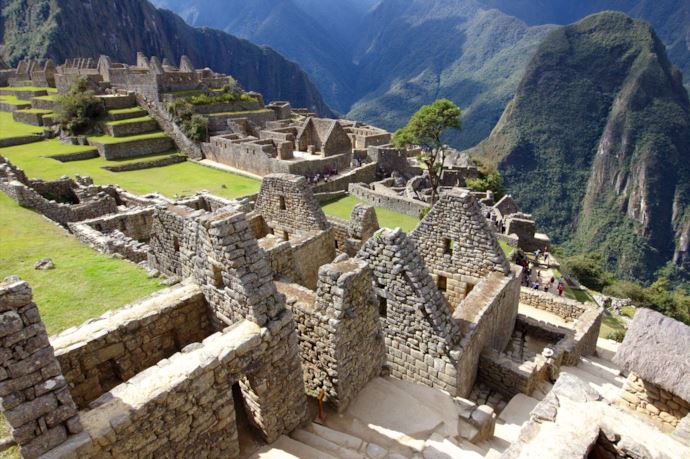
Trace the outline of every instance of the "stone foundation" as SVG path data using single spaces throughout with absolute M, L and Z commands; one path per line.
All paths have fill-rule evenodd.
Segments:
M 652 383 L 647 382 L 631 371 L 624 386 L 621 390 L 617 403 L 649 419 L 663 431 L 669 433 L 677 427 L 679 423 L 690 411 L 690 403 Z

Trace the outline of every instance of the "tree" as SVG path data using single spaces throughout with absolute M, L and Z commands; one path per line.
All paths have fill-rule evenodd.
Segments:
M 431 199 L 432 206 L 438 199 L 438 192 L 441 176 L 445 166 L 447 148 L 441 141 L 442 134 L 447 129 L 461 129 L 461 110 L 451 101 L 447 99 L 439 99 L 432 104 L 421 107 L 411 118 L 407 125 L 394 133 L 393 142 L 397 148 L 403 148 L 411 146 L 419 146 L 422 150 L 417 158 L 427 167 L 432 194 Z
M 83 77 L 79 77 L 72 84 L 66 94 L 60 95 L 56 98 L 55 110 L 55 118 L 60 127 L 71 135 L 75 135 L 87 133 L 92 129 L 98 119 L 104 114 L 105 110 L 103 102 L 96 97 L 93 91 L 88 89 L 88 83 Z

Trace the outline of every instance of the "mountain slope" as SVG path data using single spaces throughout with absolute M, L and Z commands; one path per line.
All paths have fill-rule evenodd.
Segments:
M 671 259 L 687 264 L 690 229 L 690 104 L 679 73 L 669 62 L 664 46 L 647 23 L 633 20 L 621 13 L 599 13 L 572 25 L 558 29 L 548 35 L 529 64 L 516 93 L 490 137 L 470 153 L 496 165 L 503 175 L 506 187 L 526 210 L 534 213 L 539 223 L 558 242 L 568 241 L 574 249 L 602 251 L 610 269 L 627 278 L 650 279 L 655 271 Z
M 187 54 L 198 68 L 209 67 L 215 70 L 233 75 L 245 88 L 261 92 L 269 100 L 289 100 L 296 106 L 307 107 L 325 115 L 331 113 L 318 91 L 301 69 L 269 48 L 256 46 L 249 42 L 216 30 L 192 28 L 170 11 L 158 10 L 145 0 L 3 0 L 3 56 L 12 63 L 23 57 L 50 57 L 59 62 L 71 57 L 97 57 L 101 54 L 109 54 L 115 61 L 135 62 L 137 51 L 168 58 L 177 63 L 181 55 Z
M 468 147 L 476 144 L 488 135 L 517 87 L 523 70 L 536 48 L 553 26 L 528 27 L 521 21 L 494 10 L 481 10 L 474 1 L 440 0 L 414 0 L 410 1 L 384 0 L 370 15 L 367 35 L 360 53 L 356 55 L 360 69 L 357 90 L 361 97 L 348 114 L 350 118 L 367 120 L 391 130 L 401 127 L 422 104 L 428 104 L 441 97 L 448 97 L 463 109 L 463 131 L 446 139 L 455 146 Z
M 685 77 L 686 87 L 690 89 L 690 0 L 580 0 L 576 1 L 568 0 L 479 0 L 484 6 L 499 9 L 505 13 L 519 18 L 531 25 L 548 24 L 568 24 L 579 20 L 590 14 L 607 10 L 620 11 L 625 13 L 634 18 L 642 19 L 650 22 L 659 36 L 667 46 L 667 52 L 670 60 L 682 70 Z
M 267 44 L 285 56 L 299 63 L 317 85 L 330 106 L 345 112 L 354 101 L 353 80 L 355 73 L 351 53 L 357 36 L 356 31 L 366 5 L 338 0 L 254 0 L 249 2 L 245 0 L 161 0 L 156 4 L 180 13 L 187 22 L 193 25 L 217 28 L 259 44 Z

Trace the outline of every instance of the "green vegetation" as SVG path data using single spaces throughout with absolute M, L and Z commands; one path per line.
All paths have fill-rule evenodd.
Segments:
M 613 276 L 603 269 L 603 263 L 601 255 L 596 253 L 588 253 L 562 259 L 564 270 L 577 279 L 583 285 L 596 291 L 601 291 L 613 282 Z
M 89 136 L 89 140 L 93 141 L 97 143 L 105 144 L 109 144 L 122 143 L 137 140 L 157 138 L 164 137 L 168 136 L 162 131 L 155 131 L 157 132 L 146 133 L 137 135 L 121 137 L 115 137 L 103 134 L 104 135 L 99 135 Z
M 534 215 L 540 227 L 554 242 L 563 244 L 571 255 L 595 251 L 601 253 L 605 268 L 621 278 L 636 279 L 648 284 L 654 281 L 654 273 L 674 257 L 674 244 L 668 242 L 680 239 L 678 222 L 690 216 L 690 171 L 685 152 L 690 151 L 690 121 L 686 91 L 677 82 L 676 74 L 665 55 L 665 50 L 646 23 L 633 20 L 620 13 L 607 12 L 590 16 L 575 24 L 552 31 L 542 43 L 525 72 L 519 92 L 510 103 L 490 137 L 471 152 L 473 156 L 496 167 L 501 173 L 505 190 L 515 196 L 522 209 Z
M 8 112 L 0 112 L 0 139 L 28 136 L 34 134 L 41 134 L 43 130 L 41 127 L 33 126 L 21 123 L 18 123 L 13 120 L 12 113 Z
M 3 90 L 16 91 L 35 91 L 33 92 L 41 91 L 45 91 L 52 94 L 57 95 L 57 88 L 47 87 L 25 86 L 13 86 L 11 87 L 2 88 Z M 47 96 L 39 96 L 42 97 L 51 97 L 50 94 Z
M 73 82 L 68 92 L 63 95 L 59 95 L 56 99 L 54 120 L 59 124 L 61 129 L 65 131 L 70 135 L 76 135 L 85 134 L 91 131 L 97 121 L 105 112 L 105 108 L 103 102 L 95 96 L 93 91 L 89 89 L 85 78 L 80 77 Z
M 12 95 L 0 95 L 0 102 L 11 105 L 21 105 L 30 106 L 30 102 L 29 101 L 17 99 L 16 96 Z
M 205 105 L 223 103 L 229 103 L 241 101 L 247 101 L 245 102 L 255 101 L 256 99 L 248 94 L 238 91 L 230 91 L 219 94 L 207 95 L 209 94 L 201 94 L 187 98 L 186 100 L 193 105 Z
M 120 125 L 127 124 L 136 123 L 153 120 L 154 119 L 147 115 L 145 116 L 134 118 L 130 118 L 114 121 L 108 121 L 107 124 L 110 125 Z
M 413 115 L 406 126 L 396 131 L 393 137 L 393 142 L 397 148 L 402 148 L 419 145 L 422 149 L 418 156 L 418 161 L 424 164 L 428 172 L 431 191 L 431 204 L 435 203 L 438 198 L 438 191 L 440 184 L 440 178 L 445 167 L 445 159 L 448 149 L 441 140 L 443 133 L 449 129 L 461 130 L 461 110 L 451 101 L 447 99 L 439 99 L 432 104 L 423 106 Z
M 53 334 L 97 316 L 110 309 L 114 309 L 161 288 L 157 280 L 148 279 L 144 270 L 129 262 L 99 254 L 38 214 L 20 207 L 4 194 L 0 192 L 0 213 L 3 223 L 0 227 L 0 279 L 14 274 L 29 282 L 34 292 L 34 297 L 49 333 Z M 55 264 L 55 270 L 34 270 L 34 263 L 42 258 L 51 258 Z
M 473 179 L 467 179 L 466 182 L 467 187 L 474 191 L 480 192 L 493 191 L 495 200 L 500 200 L 503 196 L 502 180 L 499 172 L 495 170 L 485 172 L 480 169 L 480 177 Z
M 503 240 L 499 240 L 498 242 L 507 258 L 510 258 L 510 254 L 513 252 L 514 248 L 510 246 L 507 242 Z
M 126 108 L 118 109 L 110 109 L 109 108 L 108 113 L 113 114 L 121 114 L 136 113 L 141 112 L 145 113 L 145 112 L 141 107 L 137 106 L 135 107 Z
M 166 104 L 166 109 L 174 118 L 176 122 L 187 137 L 191 140 L 197 142 L 205 141 L 208 137 L 208 120 L 203 116 L 195 113 L 192 105 L 188 99 L 176 99 L 172 102 Z
M 49 180 L 58 178 L 64 175 L 71 176 L 77 174 L 91 176 L 98 184 L 117 184 L 132 192 L 142 194 L 157 191 L 169 197 L 192 194 L 198 191 L 207 190 L 214 194 L 228 198 L 234 198 L 257 193 L 260 183 L 256 180 L 207 167 L 191 162 L 185 162 L 165 167 L 116 173 L 102 169 L 102 166 L 114 165 L 119 163 L 98 158 L 62 163 L 47 157 L 52 155 L 82 152 L 95 149 L 90 146 L 62 145 L 57 139 L 28 144 L 1 148 L 0 155 L 4 156 L 19 167 L 23 168 L 29 177 L 37 177 Z
M 377 207 L 375 208 L 380 227 L 394 228 L 399 227 L 408 234 L 419 224 L 418 219 L 383 208 Z M 340 218 L 349 221 L 351 212 L 354 206 L 361 202 L 352 196 L 348 196 L 320 204 L 323 210 L 328 215 Z

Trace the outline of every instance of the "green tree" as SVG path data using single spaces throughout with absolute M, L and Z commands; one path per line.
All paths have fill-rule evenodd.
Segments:
M 421 107 L 411 118 L 407 125 L 394 133 L 393 142 L 397 148 L 404 148 L 410 146 L 419 146 L 422 150 L 418 158 L 427 167 L 432 194 L 431 198 L 432 206 L 438 199 L 438 190 L 440 183 L 440 178 L 444 169 L 447 150 L 441 139 L 443 132 L 448 129 L 461 129 L 461 110 L 451 101 L 447 99 L 439 99 L 432 104 Z
M 485 191 L 489 190 L 493 192 L 496 200 L 500 199 L 503 194 L 501 174 L 495 169 L 487 174 L 483 174 L 479 177 L 475 179 L 467 179 L 466 182 L 467 187 L 473 191 L 485 192 Z
M 103 102 L 95 96 L 93 91 L 89 89 L 85 78 L 81 77 L 74 81 L 65 95 L 59 95 L 56 99 L 55 110 L 55 118 L 61 129 L 69 133 L 69 135 L 77 135 L 87 133 L 92 129 L 99 118 L 104 114 L 105 110 Z

